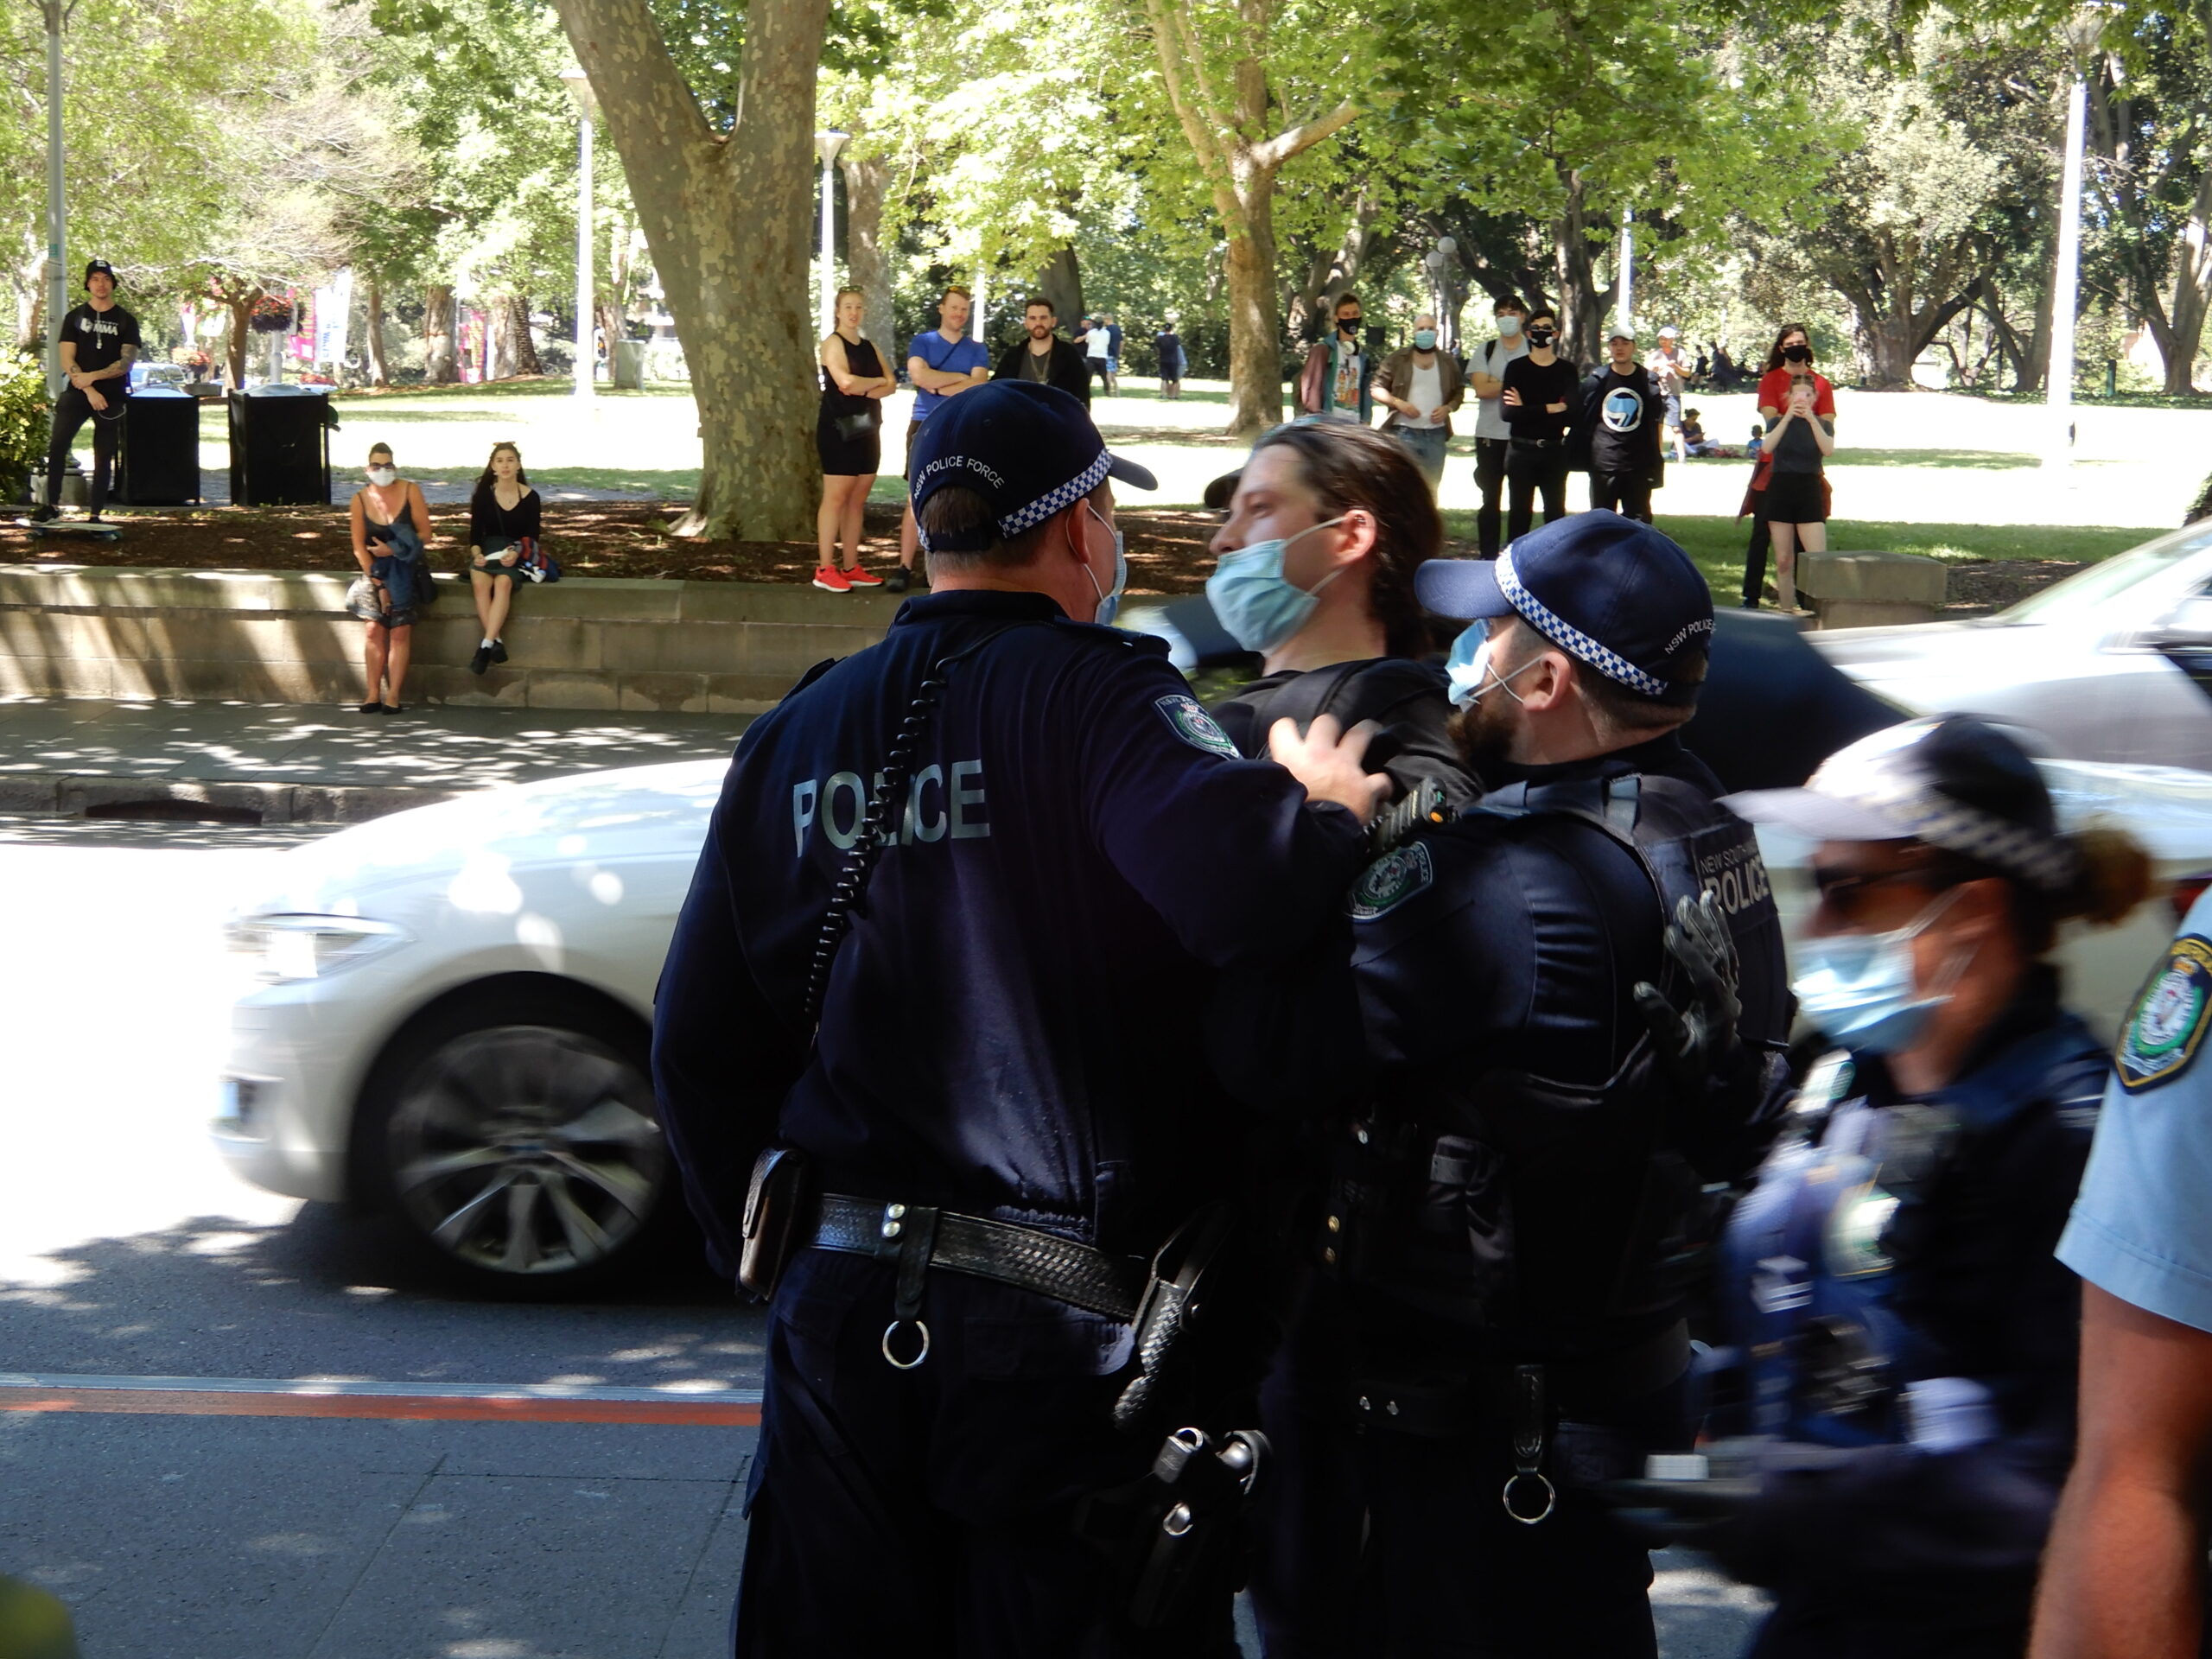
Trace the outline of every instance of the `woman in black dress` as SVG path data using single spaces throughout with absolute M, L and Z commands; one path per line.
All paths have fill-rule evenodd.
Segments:
M 509 658 L 501 636 L 509 613 L 518 563 L 541 535 L 541 501 L 523 468 L 518 448 L 512 443 L 496 443 L 472 496 L 469 557 L 470 580 L 483 637 L 469 666 L 479 676 Z
M 896 389 L 896 380 L 886 371 L 874 346 L 860 335 L 864 298 L 858 289 L 846 288 L 836 296 L 836 329 L 823 340 L 819 352 L 823 385 L 816 437 L 823 474 L 823 498 L 817 518 L 819 561 L 811 585 L 835 593 L 880 586 L 882 580 L 859 569 L 865 505 L 880 465 L 881 399 Z M 841 568 L 836 554 L 841 535 L 844 558 Z

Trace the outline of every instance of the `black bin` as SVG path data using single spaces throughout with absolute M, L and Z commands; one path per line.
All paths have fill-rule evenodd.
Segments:
M 228 392 L 227 407 L 231 454 L 231 500 L 236 505 L 328 505 L 331 499 L 327 433 L 332 419 L 327 392 L 318 389 L 271 385 Z
M 194 504 L 201 499 L 199 445 L 199 401 L 190 395 L 169 387 L 145 387 L 130 395 L 125 403 L 114 494 L 120 503 L 139 505 Z

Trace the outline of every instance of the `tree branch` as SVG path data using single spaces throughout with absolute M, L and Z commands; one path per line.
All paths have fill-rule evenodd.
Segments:
M 1276 168 L 1300 153 L 1322 142 L 1352 122 L 1361 112 L 1359 105 L 1348 99 L 1327 114 L 1287 130 L 1264 142 L 1253 146 L 1253 158 L 1256 165 L 1270 169 Z

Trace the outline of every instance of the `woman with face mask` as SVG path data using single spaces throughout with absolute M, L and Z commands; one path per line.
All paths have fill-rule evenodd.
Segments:
M 1778 608 L 1796 609 L 1796 550 L 1825 551 L 1829 497 L 1823 464 L 1834 450 L 1836 412 L 1833 385 L 1816 372 L 1809 335 L 1802 325 L 1788 325 L 1779 332 L 1756 394 L 1762 423 L 1762 455 L 1745 504 L 1755 520 L 1743 594 L 1745 607 L 1757 608 L 1763 596 L 1767 545 L 1773 549 Z
M 365 664 L 367 690 L 360 713 L 394 715 L 402 712 L 402 688 L 411 658 L 411 628 L 421 607 L 433 598 L 426 553 L 433 528 L 420 486 L 399 477 L 391 447 L 378 442 L 366 454 L 365 486 L 356 492 L 348 508 L 353 555 L 372 595 L 373 610 L 365 614 Z
M 1777 1602 L 1751 1652 L 1761 1658 L 2018 1655 L 2025 1647 L 2037 1562 L 2071 1457 L 2079 1281 L 2053 1255 L 2086 1160 L 2107 1068 L 2104 1046 L 2065 1007 L 2050 953 L 2062 924 L 2113 925 L 2145 896 L 2150 865 L 2141 849 L 2113 830 L 2062 830 L 2036 766 L 2000 729 L 1970 715 L 1912 721 L 1864 738 L 1831 758 L 1803 789 L 1739 794 L 1726 802 L 1743 817 L 1811 837 L 1816 907 L 1791 954 L 1801 1015 L 1837 1046 L 1808 1072 L 1787 1131 L 1731 1219 L 1722 1249 L 1713 1398 L 1705 1478 L 1682 1481 L 1715 1502 L 1683 1505 L 1723 1519 L 1694 1540 Z

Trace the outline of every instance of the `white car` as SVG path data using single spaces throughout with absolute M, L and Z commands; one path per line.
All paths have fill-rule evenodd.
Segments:
M 679 1203 L 646 1070 L 652 991 L 727 763 L 702 761 L 594 773 L 493 791 L 375 820 L 286 854 L 282 880 L 232 920 L 233 942 L 255 954 L 261 984 L 238 1002 L 215 1143 L 245 1179 L 283 1194 L 388 1207 L 450 1268 L 495 1287 L 565 1284 L 611 1273 L 677 1219 Z M 2130 829 L 2152 849 L 2165 892 L 2191 898 L 2212 868 L 2212 775 L 2179 770 L 2046 762 L 2046 774 L 2069 823 L 2101 816 Z M 2122 929 L 2069 939 L 2069 1001 L 2108 1034 L 2169 936 L 2176 911 L 2154 901 Z M 1810 898 L 1802 842 L 1762 831 L 1786 924 L 1802 918 Z

